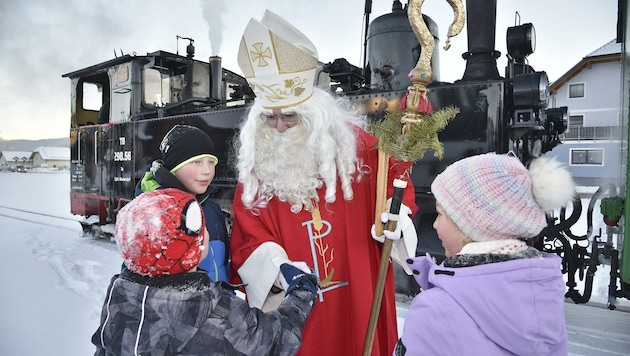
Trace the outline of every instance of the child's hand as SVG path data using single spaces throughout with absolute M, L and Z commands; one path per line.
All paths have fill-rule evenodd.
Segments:
M 314 294 L 317 292 L 317 277 L 311 270 L 306 263 L 301 261 L 299 262 L 293 262 L 283 263 L 280 267 L 281 274 L 279 279 L 285 290 L 286 295 L 291 294 L 294 290 L 299 289 L 307 290 Z

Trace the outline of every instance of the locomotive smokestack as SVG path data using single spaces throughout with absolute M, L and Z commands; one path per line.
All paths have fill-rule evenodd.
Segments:
M 217 56 L 209 56 L 210 74 L 210 95 L 212 99 L 216 100 L 221 101 L 225 99 L 224 97 L 222 83 L 222 62 L 221 57 Z
M 466 61 L 466 68 L 462 81 L 471 81 L 499 79 L 500 77 L 497 67 L 497 59 L 500 55 L 500 52 L 495 50 L 496 12 L 497 0 L 466 0 L 467 20 L 468 52 L 464 53 L 463 57 Z

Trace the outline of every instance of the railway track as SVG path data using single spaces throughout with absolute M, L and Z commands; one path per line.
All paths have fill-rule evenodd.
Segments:
M 75 222 L 77 223 L 75 227 L 80 227 L 80 217 L 64 217 L 36 211 L 0 205 L 0 216 L 22 221 L 24 221 L 49 226 L 73 230 L 72 225 L 67 222 Z

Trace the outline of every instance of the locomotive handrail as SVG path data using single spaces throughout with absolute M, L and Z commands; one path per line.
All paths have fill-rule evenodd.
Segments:
M 162 117 L 165 113 L 176 108 L 183 106 L 190 103 L 198 102 L 206 104 L 210 106 L 216 105 L 227 102 L 226 101 L 216 100 L 209 97 L 204 98 L 191 98 L 160 108 L 157 109 L 158 117 Z
M 82 159 L 81 150 L 81 130 L 77 130 L 77 162 L 82 164 L 83 163 L 81 157 Z
M 98 166 L 98 130 L 95 130 L 94 135 L 94 165 L 97 166 Z

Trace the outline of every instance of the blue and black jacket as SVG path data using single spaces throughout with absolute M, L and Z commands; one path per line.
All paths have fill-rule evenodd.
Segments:
M 217 191 L 216 186 L 210 185 L 205 193 L 196 195 L 197 200 L 200 204 L 203 210 L 206 221 L 206 227 L 209 233 L 209 249 L 207 257 L 199 263 L 199 268 L 206 270 L 211 280 L 215 282 L 223 281 L 229 282 L 228 274 L 229 268 L 229 239 L 225 221 L 225 217 L 218 203 L 211 199 L 211 195 Z M 175 188 L 187 191 L 181 182 L 166 168 L 157 161 L 155 161 L 150 172 L 146 172 L 142 180 L 136 186 L 135 197 L 145 192 L 167 188 Z

